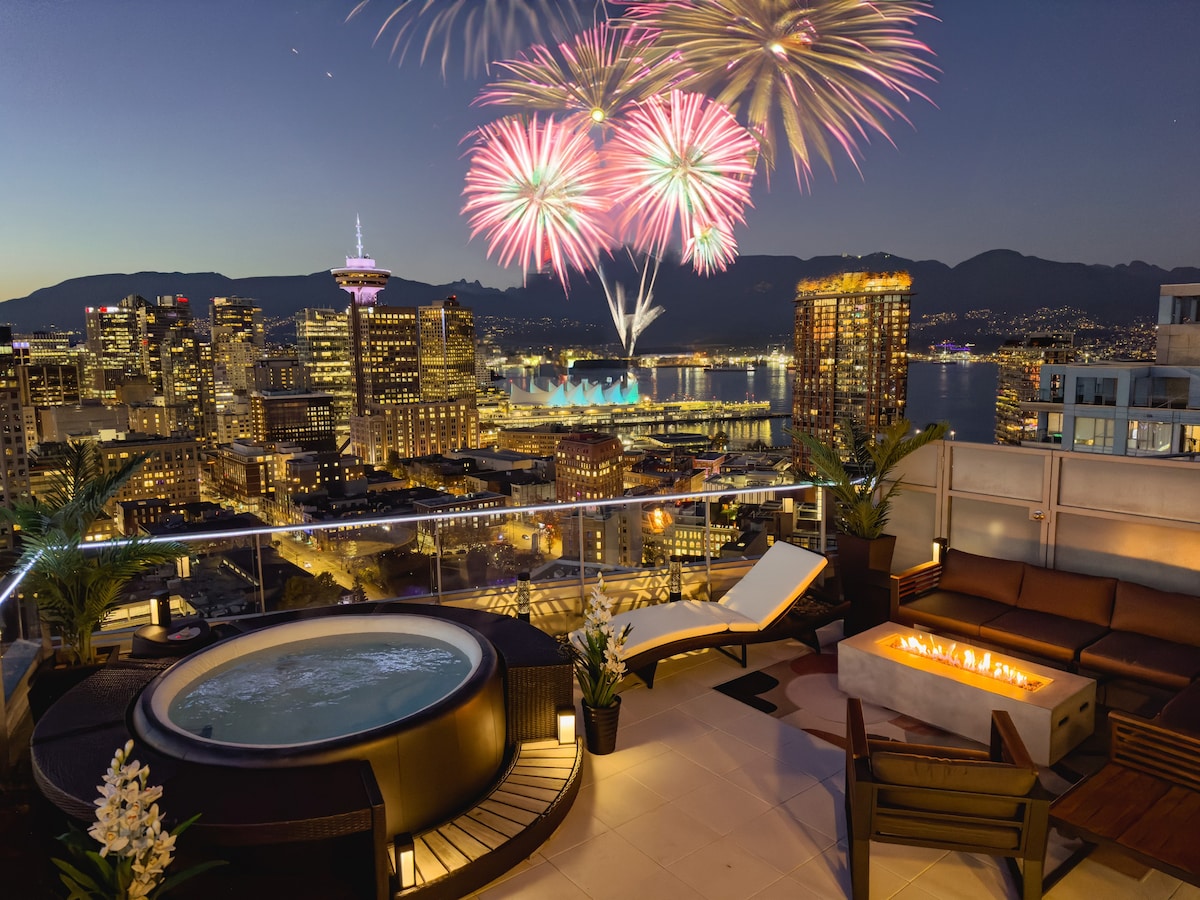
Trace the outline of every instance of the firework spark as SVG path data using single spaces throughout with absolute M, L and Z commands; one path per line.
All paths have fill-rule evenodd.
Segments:
M 452 54 L 460 50 L 463 54 L 464 75 L 474 74 L 487 67 L 494 59 L 513 56 L 530 42 L 549 43 L 564 39 L 582 26 L 587 11 L 595 4 L 571 0 L 401 0 L 378 29 L 375 39 L 376 44 L 391 30 L 395 29 L 391 51 L 401 64 L 409 51 L 419 47 L 422 65 L 440 43 L 440 60 L 443 77 Z M 371 0 L 360 0 L 347 17 L 347 22 L 368 6 Z
M 737 245 L 731 229 L 725 221 L 705 224 L 698 223 L 693 233 L 685 242 L 683 262 L 691 261 L 696 272 L 705 276 L 719 270 L 723 271 L 737 256 Z
M 518 260 L 526 274 L 548 262 L 566 289 L 568 282 L 567 266 L 583 271 L 593 267 L 600 251 L 611 243 L 603 222 L 612 204 L 604 194 L 598 155 L 588 135 L 548 118 L 542 125 L 535 116 L 527 122 L 513 116 L 482 127 L 476 132 L 477 142 L 470 150 L 471 161 L 463 193 L 468 199 L 462 211 L 470 214 L 471 237 L 487 232 L 489 258 L 495 252 L 502 266 Z
M 555 47 L 535 45 L 517 59 L 497 62 L 495 66 L 509 73 L 487 86 L 475 101 L 479 105 L 496 105 L 560 113 L 584 127 L 608 122 L 624 108 L 663 89 L 667 83 L 655 73 L 665 68 L 655 52 L 652 36 L 636 29 L 616 29 L 602 23 Z
M 666 310 L 662 307 L 653 307 L 653 292 L 660 262 L 657 258 L 647 256 L 643 261 L 639 286 L 632 314 L 627 312 L 627 290 L 623 284 L 617 283 L 610 285 L 599 265 L 596 270 L 626 356 L 632 358 L 638 338 L 646 328 Z
M 923 0 L 824 0 L 801 3 L 764 0 L 633 0 L 627 4 L 630 23 L 659 30 L 658 43 L 677 52 L 682 88 L 706 92 L 744 116 L 749 128 L 761 138 L 767 166 L 773 165 L 779 122 L 801 185 L 809 181 L 814 157 L 819 157 L 833 170 L 833 146 L 840 148 L 857 167 L 860 143 L 875 133 L 888 139 L 885 121 L 904 117 L 899 105 L 914 96 L 926 98 L 914 85 L 932 79 L 936 69 L 925 57 L 931 49 L 912 35 L 916 22 L 933 16 Z
M 667 247 L 676 228 L 684 238 L 713 223 L 744 222 L 744 207 L 749 204 L 758 143 L 724 106 L 701 95 L 672 91 L 668 99 L 656 98 L 637 106 L 616 129 L 604 149 L 607 177 L 617 203 L 625 205 L 620 224 L 630 232 L 634 247 L 658 256 Z

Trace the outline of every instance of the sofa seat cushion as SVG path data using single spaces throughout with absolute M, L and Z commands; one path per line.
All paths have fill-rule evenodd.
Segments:
M 939 633 L 948 632 L 970 637 L 978 637 L 980 626 L 1013 609 L 1010 605 L 976 596 L 949 591 L 938 590 L 899 606 L 897 617 L 902 624 L 925 626 Z
M 1022 562 L 977 555 L 950 548 L 946 553 L 939 581 L 940 590 L 981 597 L 1011 606 L 1016 605 L 1021 586 L 1025 566 Z
M 1176 689 L 1187 687 L 1200 672 L 1200 647 L 1183 644 L 1130 632 L 1114 631 L 1083 649 L 1080 654 L 1080 663 L 1084 668 Z
M 1200 647 L 1200 596 L 1163 591 L 1133 582 L 1122 581 L 1117 584 L 1111 626 L 1115 630 L 1133 632 L 1179 643 Z
M 1195 682 L 1183 690 L 1164 706 L 1156 720 L 1156 723 L 1170 729 L 1200 735 L 1200 682 Z
M 1108 632 L 1104 626 L 1033 610 L 1017 609 L 1006 613 L 980 627 L 980 636 L 983 640 L 1048 659 L 1065 663 L 1073 662 L 1082 648 L 1094 642 Z
M 1108 628 L 1112 615 L 1115 591 L 1117 582 L 1115 578 L 1086 575 L 1026 565 L 1017 604 L 1019 608 L 1082 621 Z

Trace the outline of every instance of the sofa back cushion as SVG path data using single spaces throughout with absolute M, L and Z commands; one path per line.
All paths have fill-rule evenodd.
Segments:
M 947 551 L 938 585 L 939 589 L 971 595 L 1011 605 L 1016 605 L 1022 582 L 1024 564 L 1020 562 L 972 554 L 951 548 Z
M 1162 591 L 1134 582 L 1119 581 L 1116 588 L 1111 626 L 1114 630 L 1127 631 L 1178 643 L 1200 646 L 1200 596 Z
M 1066 572 L 1026 564 L 1017 606 L 1022 608 L 1087 622 L 1106 627 L 1110 624 L 1117 580 L 1112 578 Z

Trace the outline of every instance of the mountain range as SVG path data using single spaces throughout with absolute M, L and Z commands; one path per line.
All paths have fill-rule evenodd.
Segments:
M 934 260 L 913 261 L 882 252 L 864 256 L 825 256 L 802 259 L 792 256 L 742 256 L 725 271 L 702 278 L 672 259 L 662 262 L 655 285 L 654 302 L 666 311 L 643 333 L 638 349 L 761 344 L 772 339 L 790 340 L 795 288 L 798 281 L 846 271 L 908 271 L 913 277 L 912 317 L 989 309 L 1000 317 L 1015 317 L 1042 309 L 1078 308 L 1098 323 L 1113 327 L 1156 317 L 1160 284 L 1200 282 L 1200 268 L 1185 267 L 1167 270 L 1141 262 L 1115 266 L 1054 262 L 1005 250 L 991 250 L 953 266 Z M 217 273 L 163 273 L 107 274 L 74 278 L 0 304 L 0 319 L 21 332 L 51 327 L 83 331 L 84 307 L 115 304 L 126 295 L 180 294 L 198 303 L 197 316 L 207 315 L 207 299 L 214 296 L 242 296 L 257 299 L 267 318 L 284 318 L 305 307 L 343 308 L 347 300 L 327 270 L 306 275 L 230 278 Z M 454 294 L 478 315 L 504 319 L 510 335 L 521 333 L 520 323 L 527 323 L 529 336 L 542 342 L 568 337 L 547 332 L 573 320 L 615 335 L 600 280 L 594 275 L 573 275 L 567 292 L 550 276 L 531 276 L 523 287 L 498 289 L 463 281 L 432 286 L 393 275 L 379 302 L 401 306 L 418 306 Z M 636 289 L 638 274 L 629 260 L 619 257 L 605 263 L 605 277 Z

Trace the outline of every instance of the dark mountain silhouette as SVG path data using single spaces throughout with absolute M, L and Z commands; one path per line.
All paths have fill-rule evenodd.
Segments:
M 1086 311 L 1098 322 L 1117 326 L 1156 315 L 1160 284 L 1200 282 L 1200 268 L 1163 269 L 1138 261 L 1116 267 L 1051 261 L 995 249 L 951 267 L 934 260 L 913 261 L 881 252 L 862 257 L 824 256 L 805 260 L 787 256 L 742 256 L 724 272 L 703 279 L 673 259 L 662 262 L 655 288 L 655 300 L 666 312 L 645 331 L 639 346 L 757 343 L 790 335 L 795 287 L 799 280 L 850 270 L 882 271 L 904 269 L 913 275 L 913 315 L 988 309 L 1006 316 L 1071 306 Z M 305 307 L 342 308 L 347 300 L 326 270 L 308 275 L 231 278 L 215 273 L 161 273 L 111 274 L 74 278 L 0 305 L 0 320 L 23 332 L 51 326 L 82 331 L 84 307 L 114 304 L 127 295 L 181 294 L 192 299 L 198 316 L 206 315 L 208 297 L 236 295 L 256 298 L 269 318 L 284 318 Z M 432 286 L 394 276 L 379 300 L 394 305 L 421 305 L 453 293 L 480 315 L 502 317 L 512 323 L 529 322 L 530 333 L 552 340 L 543 319 L 567 319 L 611 329 L 611 321 L 598 275 L 573 275 L 567 294 L 554 278 L 532 275 L 524 286 L 502 290 L 464 281 Z M 638 274 L 625 254 L 604 263 L 605 276 L 635 288 Z

